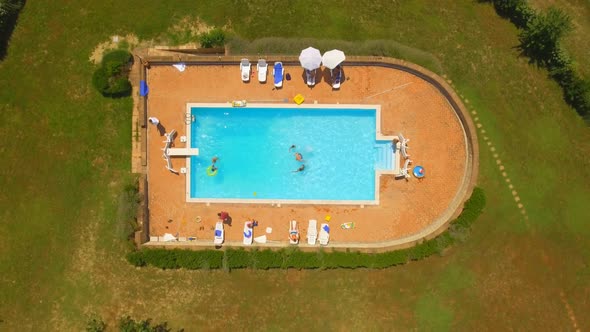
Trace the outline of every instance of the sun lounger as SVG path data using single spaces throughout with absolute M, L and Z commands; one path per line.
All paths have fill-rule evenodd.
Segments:
M 175 131 L 177 130 L 173 130 L 169 133 L 165 133 L 164 136 L 166 137 L 166 141 L 163 142 L 167 143 L 172 143 L 177 132 Z
M 274 83 L 275 87 L 280 88 L 282 87 L 283 83 L 284 70 L 282 62 L 277 62 L 274 64 L 273 71 Z
M 307 70 L 307 69 L 305 70 L 306 76 L 306 82 L 309 87 L 313 87 L 315 84 L 316 74 L 316 70 Z
M 339 89 L 341 84 L 342 76 L 342 70 L 339 66 L 332 70 L 331 69 L 332 85 L 333 89 Z
M 330 235 L 329 233 L 330 231 L 329 225 L 326 223 L 322 223 L 320 228 L 319 237 L 319 243 L 324 246 L 328 244 Z
M 224 230 L 223 223 L 222 221 L 218 221 L 216 224 L 215 228 L 214 237 L 214 243 L 215 245 L 219 245 L 223 244 L 224 240 Z
M 308 244 L 313 245 L 315 245 L 317 240 L 318 235 L 317 230 L 317 220 L 314 219 L 310 219 L 309 222 L 307 232 L 307 236 Z
M 251 222 L 247 221 L 245 223 L 244 221 L 243 238 L 243 244 L 246 245 L 251 245 L 253 241 L 253 228 L 249 227 L 250 224 L 251 226 Z
M 265 83 L 267 78 L 267 73 L 268 65 L 265 59 L 259 59 L 258 64 L 257 62 L 258 79 L 260 83 Z
M 400 171 L 400 173 L 396 176 L 400 178 L 402 177 L 406 179 L 409 179 L 410 177 L 408 168 L 409 166 L 412 162 L 410 159 L 406 159 L 403 167 Z
M 245 82 L 249 82 L 250 79 L 251 65 L 248 59 L 245 58 L 241 60 L 240 66 L 242 81 Z
M 407 144 L 410 140 L 411 139 L 405 139 L 403 135 L 400 133 L 398 135 L 400 147 L 400 152 L 402 156 L 404 159 L 408 159 L 410 156 L 407 152 L 408 147 Z
M 296 220 L 291 220 L 290 224 L 289 233 L 289 238 L 290 244 L 298 244 L 299 242 L 299 237 L 300 237 L 298 228 Z

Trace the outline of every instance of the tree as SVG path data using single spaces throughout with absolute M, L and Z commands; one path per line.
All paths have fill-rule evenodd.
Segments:
M 531 18 L 526 27 L 519 35 L 520 47 L 523 53 L 539 65 L 546 66 L 559 46 L 559 43 L 564 34 L 572 30 L 571 18 L 561 10 L 553 7 L 550 7 L 545 14 L 539 14 Z

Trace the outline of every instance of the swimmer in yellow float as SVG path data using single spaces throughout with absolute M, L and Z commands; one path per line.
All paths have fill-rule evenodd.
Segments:
M 208 176 L 213 176 L 217 175 L 218 169 L 215 165 L 210 165 L 206 170 Z

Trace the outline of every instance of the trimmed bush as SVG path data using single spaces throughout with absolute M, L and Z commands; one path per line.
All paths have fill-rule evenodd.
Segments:
M 117 50 L 105 54 L 101 62 L 101 66 L 94 72 L 92 80 L 94 86 L 103 96 L 112 97 L 118 97 L 129 96 L 131 93 L 132 87 L 128 77 L 132 62 L 133 59 L 131 54 L 124 50 Z
M 261 269 L 280 268 L 284 269 L 293 268 L 299 269 L 372 268 L 381 269 L 425 258 L 435 254 L 440 254 L 446 248 L 465 237 L 474 221 L 479 217 L 486 203 L 484 194 L 482 189 L 475 187 L 471 197 L 466 202 L 460 216 L 452 222 L 448 230 L 431 240 L 424 241 L 411 248 L 376 254 L 368 254 L 357 252 L 326 252 L 322 250 L 315 252 L 302 252 L 295 247 L 291 247 L 273 251 L 269 249 L 259 250 L 229 249 L 225 251 L 207 250 L 200 250 L 196 251 L 175 249 L 171 250 L 161 249 L 146 249 L 129 253 L 127 257 L 128 262 L 138 267 L 149 265 L 165 269 L 185 268 L 190 269 L 220 269 L 254 268 Z
M 199 40 L 201 47 L 205 48 L 220 47 L 224 47 L 226 38 L 224 31 L 217 28 L 205 33 L 204 33 L 199 36 Z

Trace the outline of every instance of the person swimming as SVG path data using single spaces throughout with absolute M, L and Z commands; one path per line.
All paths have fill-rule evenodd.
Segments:
M 303 158 L 301 153 L 297 152 L 293 155 L 295 155 L 295 159 L 298 161 L 303 161 Z
M 291 148 L 290 146 L 289 151 L 291 151 L 291 150 L 296 148 L 296 145 L 291 145 Z
M 304 170 L 305 169 L 305 165 L 303 164 L 295 171 L 291 171 L 294 172 L 300 172 Z

